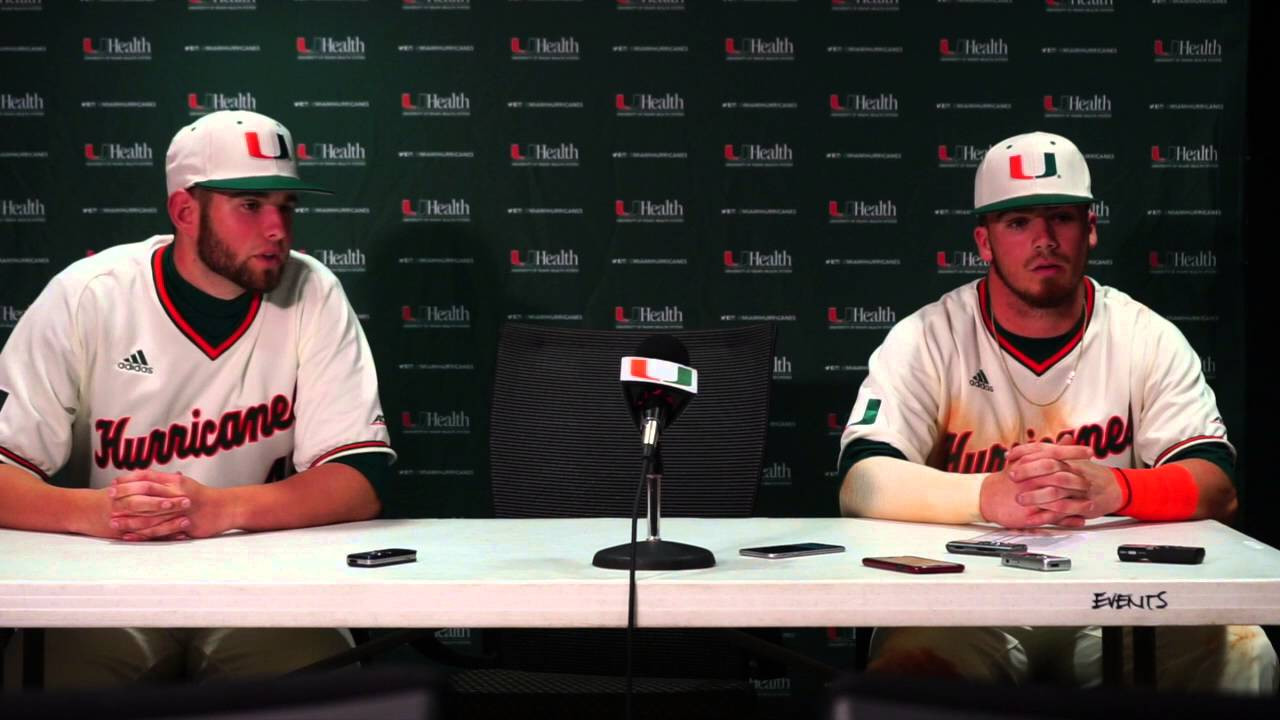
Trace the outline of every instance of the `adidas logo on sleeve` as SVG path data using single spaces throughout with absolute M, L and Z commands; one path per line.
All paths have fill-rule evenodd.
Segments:
M 126 371 L 150 375 L 154 373 L 153 367 L 149 364 L 143 351 L 140 349 L 130 355 L 124 358 L 117 364 L 117 368 Z

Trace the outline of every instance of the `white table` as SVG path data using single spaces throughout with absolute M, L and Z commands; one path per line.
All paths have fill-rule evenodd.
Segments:
M 375 521 L 280 532 L 238 534 L 182 543 L 124 543 L 91 538 L 0 530 L 0 627 L 244 626 L 363 627 L 626 627 L 627 572 L 596 569 L 590 563 L 594 551 L 629 539 L 628 519 L 532 520 L 435 519 Z M 706 546 L 715 553 L 719 565 L 707 570 L 639 573 L 638 624 L 651 627 L 786 627 L 941 625 L 1099 625 L 1280 624 L 1280 552 L 1214 521 L 1139 525 L 1119 519 L 1095 523 L 1065 552 L 1075 563 L 1070 572 L 1045 573 L 1001 567 L 998 559 L 946 554 L 945 541 L 972 537 L 991 529 L 840 518 L 754 519 L 665 519 L 664 538 Z M 1114 549 L 1123 542 L 1205 546 L 1205 563 L 1192 566 L 1120 563 Z M 863 567 L 861 557 L 907 554 L 964 562 L 965 573 L 915 576 Z M 782 560 L 739 557 L 740 547 L 818 540 L 847 546 L 846 553 Z M 347 568 L 346 553 L 387 547 L 417 549 L 417 563 L 371 569 Z

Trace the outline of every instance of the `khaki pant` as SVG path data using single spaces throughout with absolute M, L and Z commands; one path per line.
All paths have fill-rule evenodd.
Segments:
M 872 638 L 870 669 L 910 673 L 914 670 L 945 674 L 955 673 L 970 680 L 1018 685 L 1030 682 L 1056 683 L 1084 687 L 1098 686 L 1102 679 L 1102 633 L 1099 627 L 1007 627 L 999 628 L 878 628 Z M 1195 627 L 1169 626 L 1156 629 L 1156 682 L 1159 689 L 1275 695 L 1278 678 L 1276 653 L 1260 626 L 1213 626 Z M 1126 629 L 1126 678 L 1132 677 L 1131 633 Z
M 204 681 L 218 678 L 281 675 L 351 648 L 350 634 L 346 630 L 299 628 L 215 628 L 187 629 L 141 628 L 109 629 L 87 628 L 79 629 L 49 629 L 45 631 L 45 689 L 81 689 L 110 687 L 142 682 Z M 21 682 L 21 649 L 24 633 L 19 632 L 5 651 L 5 688 L 17 688 Z

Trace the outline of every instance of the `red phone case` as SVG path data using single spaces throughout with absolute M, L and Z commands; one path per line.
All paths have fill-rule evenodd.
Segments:
M 870 567 L 913 574 L 925 574 L 958 573 L 964 570 L 964 564 L 921 558 L 917 559 L 940 563 L 936 565 L 922 565 L 899 561 L 892 558 L 878 558 L 868 557 L 863 559 L 863 564 Z

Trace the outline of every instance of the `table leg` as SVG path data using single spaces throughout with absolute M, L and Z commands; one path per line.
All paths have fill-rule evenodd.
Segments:
M 1103 684 L 1109 686 L 1119 686 L 1123 684 L 1124 658 L 1124 636 L 1123 627 L 1116 627 L 1106 626 L 1102 628 Z
M 22 687 L 27 690 L 42 689 L 44 684 L 44 657 L 45 653 L 44 630 L 37 628 L 26 628 L 22 631 Z
M 1155 662 L 1155 627 L 1149 626 L 1133 627 L 1134 682 L 1135 686 L 1155 687 L 1156 683 Z
M 0 628 L 0 691 L 4 691 L 5 665 L 5 657 L 9 641 L 14 641 L 17 630 L 10 628 Z
M 854 669 L 857 673 L 865 671 L 869 658 L 870 645 L 873 628 L 869 627 L 856 627 L 854 630 L 854 643 L 855 647 L 854 662 Z

